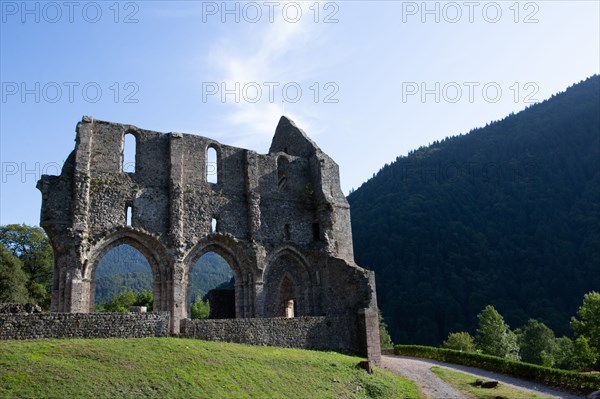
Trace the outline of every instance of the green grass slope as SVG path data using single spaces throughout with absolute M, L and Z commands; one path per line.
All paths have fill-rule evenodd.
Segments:
M 417 389 L 413 383 L 379 369 L 371 376 L 357 366 L 360 358 L 334 353 L 252 346 L 173 338 L 147 338 L 143 339 L 89 339 L 26 341 L 0 341 L 0 398 L 11 398 L 220 398 L 418 398 Z

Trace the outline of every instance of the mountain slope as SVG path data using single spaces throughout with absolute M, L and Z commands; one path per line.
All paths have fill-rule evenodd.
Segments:
M 447 139 L 419 149 L 381 169 L 379 173 L 350 195 L 356 262 L 376 271 L 378 299 L 394 340 L 403 343 L 439 344 L 451 331 L 466 330 L 474 333 L 477 313 L 487 304 L 492 304 L 504 315 L 511 327 L 521 326 L 530 318 L 540 319 L 560 334 L 569 334 L 568 322 L 581 302 L 583 294 L 593 289 L 600 290 L 600 76 L 594 76 L 539 104 L 468 134 Z
M 150 267 L 147 260 L 141 253 L 131 246 L 124 244 L 116 247 L 107 252 L 101 260 L 96 271 L 96 303 L 105 302 L 124 291 L 129 290 L 136 292 L 147 290 L 152 291 L 153 282 Z M 204 294 L 221 284 L 229 282 L 233 275 L 232 270 L 224 259 L 214 252 L 208 252 L 198 259 L 191 272 L 190 299 L 193 303 L 199 291 Z

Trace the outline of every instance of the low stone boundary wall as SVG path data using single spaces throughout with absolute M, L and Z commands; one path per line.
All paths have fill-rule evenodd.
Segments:
M 169 336 L 169 323 L 170 317 L 169 312 L 152 312 L 150 313 L 93 313 L 89 314 L 77 313 L 42 313 L 0 314 L 0 339 L 31 339 L 54 338 L 134 338 L 164 336 Z
M 180 336 L 190 338 L 214 341 L 220 341 L 269 346 L 310 349 L 323 349 L 349 353 L 358 354 L 362 352 L 360 344 L 357 340 L 357 323 L 356 318 L 348 317 L 320 316 L 322 317 L 267 318 L 196 320 L 185 319 L 181 321 Z
M 15 303 L 0 303 L 0 314 L 4 314 L 9 313 L 9 314 L 22 313 L 42 313 L 42 310 L 40 306 L 29 303 L 25 304 Z

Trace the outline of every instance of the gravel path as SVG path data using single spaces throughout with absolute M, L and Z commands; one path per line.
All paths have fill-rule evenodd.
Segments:
M 384 355 L 382 358 L 383 367 L 397 374 L 400 374 L 414 381 L 427 399 L 469 399 L 464 395 L 457 391 L 449 385 L 440 379 L 430 370 L 432 366 L 437 366 L 472 375 L 479 378 L 498 381 L 515 388 L 534 393 L 547 397 L 561 399 L 581 399 L 582 397 L 562 392 L 543 385 L 510 377 L 505 375 L 470 367 L 439 362 L 434 360 L 388 355 Z

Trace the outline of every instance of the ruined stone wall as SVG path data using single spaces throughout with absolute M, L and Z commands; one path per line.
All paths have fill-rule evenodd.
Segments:
M 280 317 L 291 300 L 294 305 L 294 316 L 318 316 L 356 318 L 363 309 L 377 310 L 373 273 L 354 264 L 349 205 L 340 188 L 338 165 L 289 119 L 281 117 L 268 154 L 259 154 L 253 151 L 222 144 L 210 138 L 180 133 L 160 133 L 125 124 L 107 122 L 85 117 L 77 126 L 75 149 L 66 161 L 60 176 L 43 176 L 38 183 L 42 196 L 41 225 L 47 232 L 54 251 L 55 265 L 51 308 L 53 312 L 93 313 L 96 269 L 102 257 L 115 246 L 127 243 L 145 255 L 152 271 L 154 300 L 153 309 L 170 313 L 171 333 L 179 333 L 180 321 L 189 317 L 188 300 L 191 268 L 202 255 L 211 250 L 223 257 L 232 269 L 235 281 L 235 318 Z M 124 145 L 126 135 L 133 135 L 136 144 L 135 168 L 124 169 Z M 207 164 L 208 154 L 216 152 L 216 164 Z M 359 341 L 357 330 L 351 327 L 352 341 Z M 216 176 L 216 183 L 206 174 L 212 168 Z M 131 223 L 127 223 L 127 210 L 131 208 Z M 216 220 L 216 232 L 212 227 L 212 220 Z
M 270 318 L 204 320 L 182 320 L 181 337 L 215 341 L 219 341 L 291 348 L 336 350 L 345 353 L 362 354 L 360 343 L 357 339 L 357 319 L 353 317 L 322 317 Z
M 62 313 L 40 313 L 0 314 L 0 339 L 32 339 L 55 338 L 135 338 L 169 336 L 169 314 L 165 312 L 152 312 L 150 313 L 126 313 L 92 314 Z

